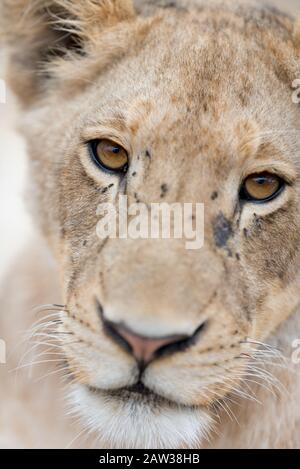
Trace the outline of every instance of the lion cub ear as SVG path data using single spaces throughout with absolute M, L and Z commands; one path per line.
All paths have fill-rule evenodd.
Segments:
M 68 62 L 75 58 L 86 56 L 92 49 L 92 44 L 95 44 L 104 31 L 113 28 L 122 22 L 130 21 L 135 15 L 132 0 L 1 0 L 0 7 L 0 41 L 5 44 L 8 52 L 8 80 L 11 87 L 25 106 L 34 102 L 47 86 L 46 81 L 50 79 L 52 65 L 58 60 Z

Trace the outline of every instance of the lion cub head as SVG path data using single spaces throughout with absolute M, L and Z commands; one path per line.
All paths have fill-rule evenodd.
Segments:
M 299 43 L 293 19 L 263 7 L 235 2 L 137 2 L 137 13 L 130 0 L 4 0 L 2 8 L 2 30 L 10 51 L 9 80 L 23 107 L 21 127 L 27 139 L 31 165 L 29 182 L 33 212 L 57 259 L 60 267 L 65 306 L 58 331 L 72 378 L 72 402 L 91 429 L 110 445 L 173 447 L 198 444 L 213 424 L 213 415 L 224 397 L 239 387 L 256 346 L 267 339 L 293 311 L 299 301 L 300 189 L 299 177 L 300 113 L 292 98 L 292 82 L 299 77 Z M 98 206 L 103 202 L 117 205 L 119 194 L 127 196 L 129 203 L 204 203 L 204 246 L 197 250 L 187 250 L 183 239 L 98 238 L 96 227 L 99 220 Z

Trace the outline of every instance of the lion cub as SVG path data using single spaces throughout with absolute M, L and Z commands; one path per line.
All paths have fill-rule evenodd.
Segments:
M 299 372 L 297 344 L 300 338 L 300 115 L 296 82 L 300 77 L 300 36 L 297 22 L 289 16 L 255 2 L 183 0 L 172 1 L 90 0 L 3 0 L 1 6 L 1 36 L 5 41 L 9 59 L 7 80 L 20 101 L 20 129 L 26 139 L 30 164 L 28 187 L 31 213 L 44 241 L 36 241 L 23 259 L 19 258 L 3 291 L 0 325 L 9 353 L 7 365 L 1 365 L 1 445 L 9 447 L 64 447 L 195 448 L 212 447 L 291 448 L 300 447 Z M 185 239 L 98 237 L 97 228 L 101 203 L 117 207 L 119 196 L 126 195 L 129 204 L 170 204 L 200 203 L 204 205 L 204 245 L 199 250 L 185 249 Z M 34 366 L 32 376 L 22 372 L 24 364 L 42 363 L 42 372 Z M 66 408 L 77 417 L 76 428 L 66 413 Z M 25 329 L 25 351 L 20 343 Z M 17 368 L 16 376 L 8 371 Z

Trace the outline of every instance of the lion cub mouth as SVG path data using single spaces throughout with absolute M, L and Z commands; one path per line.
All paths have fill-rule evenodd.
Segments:
M 133 400 L 141 404 L 159 405 L 178 406 L 178 403 L 170 400 L 156 393 L 148 388 L 140 381 L 135 384 L 131 386 L 125 387 L 120 388 L 115 390 L 103 390 L 99 388 L 88 386 L 89 391 L 93 393 L 93 394 L 106 395 L 124 402 L 131 400 Z

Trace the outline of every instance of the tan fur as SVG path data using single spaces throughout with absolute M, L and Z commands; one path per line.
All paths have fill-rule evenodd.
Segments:
M 95 445 L 127 446 L 264 447 L 299 447 L 300 416 L 297 401 L 300 392 L 299 367 L 292 364 L 293 340 L 300 338 L 299 297 L 300 264 L 299 109 L 292 101 L 292 83 L 300 74 L 298 26 L 293 18 L 252 2 L 185 0 L 137 2 L 136 15 L 129 0 L 4 1 L 2 13 L 2 29 L 10 50 L 9 80 L 24 107 L 20 126 L 27 139 L 31 165 L 30 180 L 31 210 L 58 264 L 64 309 L 59 316 L 58 335 L 72 381 L 74 403 L 97 438 Z M 118 194 L 126 192 L 130 200 L 205 203 L 205 245 L 199 252 L 186 251 L 183 241 L 158 242 L 154 240 L 98 240 L 96 233 L 98 203 L 115 201 Z M 138 374 L 134 360 L 105 334 L 96 308 L 96 297 L 110 320 L 124 322 L 140 335 L 191 334 L 204 320 L 209 324 L 197 342 L 187 350 L 155 360 L 145 371 L 144 383 L 163 398 L 156 403 L 129 396 L 125 401 L 111 391 L 136 383 Z M 125 183 L 118 177 L 104 173 L 90 162 L 85 142 L 106 136 L 120 141 L 130 152 L 130 167 Z M 278 172 L 289 182 L 284 192 L 272 203 L 257 205 L 238 203 L 239 185 L 248 174 L 266 170 Z M 273 349 L 263 346 L 264 362 L 251 359 L 261 341 L 278 348 L 285 357 L 280 367 L 269 363 L 278 360 Z M 47 417 L 37 424 L 46 436 Z M 88 386 L 100 389 L 97 395 L 89 394 Z M 7 335 L 13 325 L 5 317 Z M 77 445 L 85 445 L 79 436 Z M 24 440 L 24 446 L 36 445 Z M 45 400 L 45 416 L 49 407 Z

